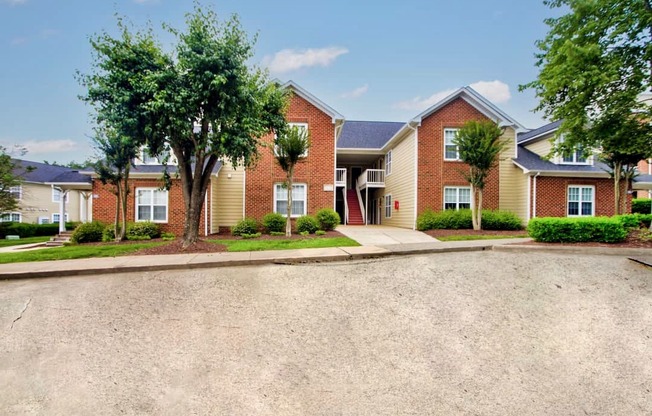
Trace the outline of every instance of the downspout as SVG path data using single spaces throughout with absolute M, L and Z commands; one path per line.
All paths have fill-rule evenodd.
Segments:
M 204 207 L 205 213 L 205 219 L 204 217 L 205 223 L 205 236 L 208 236 L 208 209 L 209 211 L 208 202 L 208 192 L 206 192 L 205 195 Z
M 532 199 L 532 177 L 531 175 L 527 175 L 527 193 L 526 214 L 526 222 L 530 222 L 529 221 L 532 217 L 531 215 L 532 207 L 531 203 Z
M 413 230 L 416 230 L 416 223 L 418 212 L 418 166 L 419 168 L 418 159 L 418 123 L 414 121 L 408 122 L 408 127 L 415 131 L 414 142 L 414 192 L 413 215 Z M 414 123 L 414 125 L 411 124 Z
M 338 138 L 340 134 L 344 124 L 344 120 L 335 120 L 334 137 L 334 162 L 333 179 L 334 177 L 333 186 L 333 211 L 337 209 L 336 201 L 337 187 L 336 185 L 337 181 L 337 144 Z M 344 222 L 346 225 L 346 218 Z M 346 190 L 346 184 L 345 187 Z
M 533 205 L 532 209 L 533 213 L 533 218 L 537 217 L 536 216 L 536 210 L 537 190 L 537 178 L 540 174 L 542 172 L 537 172 L 537 173 L 533 178 Z

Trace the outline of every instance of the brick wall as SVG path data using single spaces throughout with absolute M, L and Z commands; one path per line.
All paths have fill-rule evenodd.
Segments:
M 427 209 L 438 211 L 443 209 L 443 189 L 447 186 L 469 186 L 468 182 L 463 178 L 461 171 L 468 172 L 468 165 L 462 162 L 450 161 L 444 161 L 444 128 L 459 128 L 466 122 L 470 120 L 486 120 L 487 118 L 460 97 L 423 120 L 421 125 L 418 129 L 418 163 L 419 167 L 418 180 L 418 195 L 417 212 L 421 213 Z M 483 195 L 483 208 L 490 209 L 499 209 L 499 174 L 497 166 L 489 174 Z
M 168 191 L 168 222 L 160 224 L 163 232 L 171 232 L 182 237 L 185 220 L 185 210 L 182 192 L 179 180 L 172 180 L 172 188 Z M 115 219 L 116 197 L 112 191 L 113 187 L 109 185 L 104 185 L 98 180 L 93 180 L 93 220 L 98 220 L 111 225 Z M 163 183 L 157 179 L 130 179 L 130 192 L 128 198 L 127 218 L 129 222 L 135 221 L 135 208 L 136 188 L 159 188 Z M 205 228 L 204 223 L 205 218 L 204 211 L 202 211 L 201 221 L 199 231 L 199 235 L 204 235 Z M 210 194 L 208 194 L 208 199 L 210 202 Z
M 539 176 L 536 180 L 536 217 L 566 217 L 567 213 L 568 185 L 591 185 L 595 187 L 595 216 L 611 216 L 615 214 L 614 203 L 613 181 L 610 179 L 579 179 L 555 177 L 545 177 Z M 627 195 L 626 184 L 623 182 L 621 191 L 627 200 L 625 212 L 630 212 L 631 204 L 631 195 Z
M 311 143 L 307 158 L 295 168 L 294 183 L 307 183 L 307 214 L 313 214 L 320 209 L 327 207 L 334 208 L 334 193 L 330 191 L 324 191 L 324 184 L 334 185 L 334 126 L 332 118 L 304 99 L 295 94 L 291 98 L 287 116 L 288 122 L 308 123 Z M 268 135 L 260 140 L 270 146 L 260 148 L 260 157 L 255 167 L 246 171 L 245 209 L 246 215 L 260 220 L 266 214 L 274 211 L 274 184 L 284 182 L 286 177 L 285 173 L 278 165 L 274 157 L 271 145 L 274 139 L 273 135 Z

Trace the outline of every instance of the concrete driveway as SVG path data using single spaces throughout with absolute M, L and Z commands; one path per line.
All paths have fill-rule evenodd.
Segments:
M 377 246 L 401 244 L 420 243 L 430 243 L 440 241 L 422 232 L 414 230 L 402 228 L 377 225 L 353 226 L 339 225 L 336 230 L 364 246 Z
M 229 268 L 6 281 L 0 281 L 0 415 L 426 415 L 652 415 L 652 273 L 646 268 L 620 257 L 484 252 L 468 252 L 339 263 Z

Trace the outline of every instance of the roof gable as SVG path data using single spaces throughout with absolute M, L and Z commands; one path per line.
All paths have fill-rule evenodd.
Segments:
M 332 118 L 333 123 L 344 120 L 344 116 L 339 113 L 329 106 L 291 80 L 284 83 L 282 83 L 278 80 L 274 82 L 277 82 L 282 89 L 289 88 L 296 94 L 307 101 Z
M 485 98 L 472 88 L 468 86 L 459 89 L 430 107 L 415 117 L 413 121 L 420 123 L 425 118 L 431 115 L 455 100 L 461 98 L 481 113 L 490 119 L 495 121 L 501 126 L 512 126 L 518 129 L 523 129 L 524 127 Z

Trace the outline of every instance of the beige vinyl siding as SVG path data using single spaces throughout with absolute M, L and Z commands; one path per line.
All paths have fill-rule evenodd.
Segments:
M 16 211 L 21 213 L 21 221 L 24 223 L 38 223 L 40 217 L 47 217 L 50 223 L 52 220 L 52 214 L 59 213 L 59 202 L 52 202 L 52 189 L 50 185 L 27 183 L 22 183 L 22 197 L 19 203 L 20 209 Z M 66 205 L 66 211 L 69 221 L 81 221 L 80 214 L 80 199 L 82 199 L 79 191 L 69 191 L 69 201 Z
M 217 177 L 212 179 L 211 184 L 212 212 L 211 231 L 217 232 L 219 226 L 233 226 L 243 218 L 244 172 L 244 168 L 235 169 L 228 163 L 226 163 L 220 170 Z
M 378 192 L 382 195 L 392 194 L 392 218 L 385 218 L 385 214 L 384 205 L 382 209 L 381 224 L 405 228 L 414 228 L 415 180 L 415 134 L 413 131 L 392 148 L 392 173 L 385 177 L 385 189 Z M 395 200 L 399 202 L 399 210 L 394 209 Z
M 499 157 L 499 181 L 500 185 L 499 192 L 499 209 L 513 212 L 521 218 L 525 225 L 527 221 L 527 177 L 520 168 L 513 164 L 512 159 L 515 154 L 515 131 L 511 128 L 507 128 L 503 135 L 506 145 Z
M 551 136 L 547 137 L 536 141 L 533 143 L 525 145 L 526 149 L 527 149 L 540 156 L 545 157 L 551 152 L 552 144 L 550 140 Z

